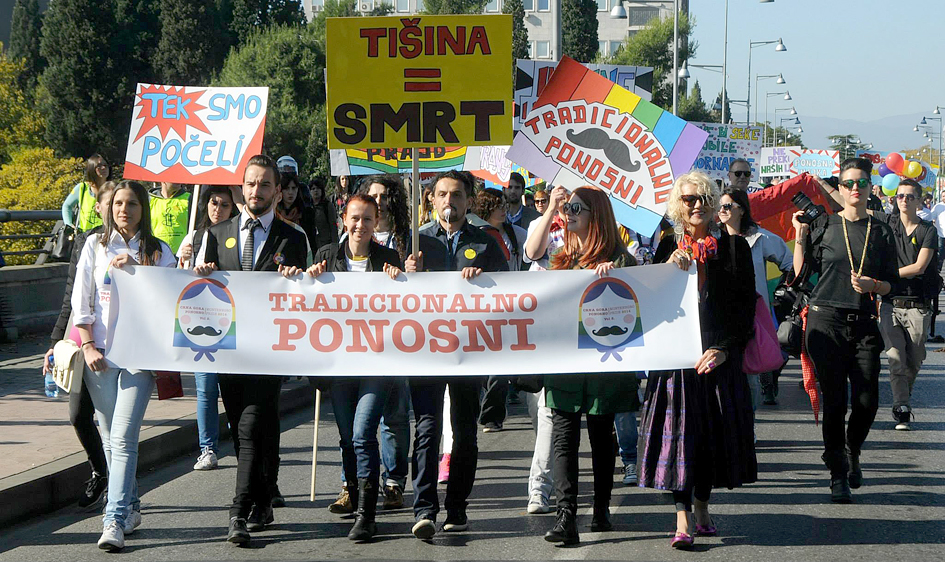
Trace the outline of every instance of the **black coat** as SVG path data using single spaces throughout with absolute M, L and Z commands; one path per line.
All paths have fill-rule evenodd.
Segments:
M 306 235 L 278 218 L 274 216 L 268 236 L 259 257 L 254 264 L 253 271 L 277 271 L 278 267 L 275 257 L 277 253 L 282 255 L 281 265 L 293 266 L 305 269 L 308 265 L 308 247 L 306 243 Z M 241 270 L 241 245 L 237 243 L 227 248 L 226 241 L 232 238 L 239 241 L 238 232 L 241 214 L 207 229 L 206 247 L 204 263 L 216 263 L 219 270 L 236 271 Z
M 327 261 L 326 272 L 347 272 L 347 266 L 345 250 L 346 246 L 333 243 L 319 249 L 314 260 L 315 264 Z M 395 250 L 382 246 L 371 239 L 369 255 L 369 271 L 382 272 L 385 263 L 393 265 L 403 270 L 404 266 L 398 254 Z
M 59 318 L 58 319 L 51 334 L 51 347 L 67 336 L 66 330 L 69 325 L 72 309 L 71 299 L 78 261 L 88 237 L 94 234 L 98 234 L 104 230 L 104 226 L 100 225 L 90 230 L 76 232 L 74 239 L 74 244 L 69 264 L 64 296 Z
M 724 232 L 718 236 L 718 253 L 706 262 L 705 296 L 700 305 L 700 315 L 703 349 L 720 349 L 731 355 L 734 350 L 741 354 L 753 335 L 756 294 L 754 286 L 754 270 L 750 247 L 743 237 L 730 235 Z M 669 236 L 661 240 L 653 261 L 659 263 L 667 262 L 676 247 L 675 237 Z

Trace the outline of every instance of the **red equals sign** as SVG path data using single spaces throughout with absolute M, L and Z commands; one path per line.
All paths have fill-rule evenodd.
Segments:
M 422 82 L 408 81 L 405 84 L 405 92 L 437 92 L 441 91 L 441 81 L 426 81 Z M 404 78 L 411 79 L 436 79 L 441 78 L 441 69 L 404 69 Z

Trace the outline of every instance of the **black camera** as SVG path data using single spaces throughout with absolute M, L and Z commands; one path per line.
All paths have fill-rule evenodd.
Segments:
M 825 213 L 825 209 L 823 206 L 814 204 L 812 200 L 807 195 L 802 192 L 799 192 L 792 197 L 792 203 L 800 210 L 804 212 L 798 219 L 800 223 L 809 224 L 811 223 L 820 216 Z

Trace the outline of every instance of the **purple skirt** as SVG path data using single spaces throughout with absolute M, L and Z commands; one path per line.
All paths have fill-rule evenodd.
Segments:
M 753 416 L 747 376 L 741 371 L 741 361 L 729 359 L 708 375 L 698 375 L 694 369 L 650 372 L 647 381 L 645 399 L 641 412 L 637 467 L 640 486 L 666 490 L 682 491 L 694 488 L 696 471 L 711 471 L 713 487 L 733 488 L 757 480 L 757 463 L 753 441 Z

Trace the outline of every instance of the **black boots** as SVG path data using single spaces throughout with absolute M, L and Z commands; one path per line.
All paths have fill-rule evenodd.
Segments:
M 607 503 L 594 501 L 592 519 L 590 525 L 590 530 L 593 532 L 604 532 L 613 530 L 613 526 L 609 517 L 609 506 Z
M 830 489 L 831 487 L 831 501 L 835 503 L 840 503 L 847 504 L 852 503 L 852 493 L 850 487 L 849 475 L 850 471 L 850 463 L 845 451 L 827 451 L 821 456 L 831 474 Z
M 558 508 L 556 523 L 552 530 L 546 533 L 544 537 L 546 541 L 554 543 L 561 543 L 567 545 L 575 544 L 579 543 L 579 536 L 576 523 L 576 513 L 570 509 Z
M 849 467 L 849 472 L 848 479 L 850 488 L 855 489 L 861 488 L 863 476 L 860 464 L 860 453 L 858 452 L 854 453 L 847 445 L 846 451 Z
M 371 539 L 376 533 L 376 522 L 375 522 L 378 493 L 378 484 L 367 479 L 359 479 L 359 490 L 357 516 L 354 524 L 348 535 L 348 539 L 356 541 L 366 541 Z

